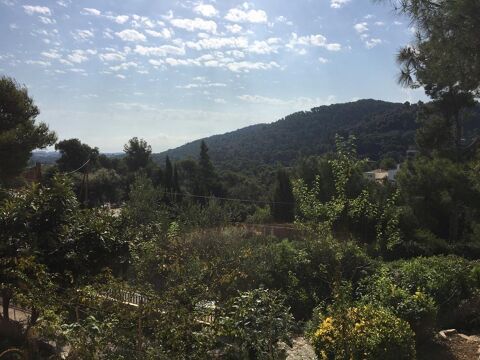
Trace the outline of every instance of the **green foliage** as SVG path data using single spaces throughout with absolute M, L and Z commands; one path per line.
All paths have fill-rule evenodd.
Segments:
M 219 179 L 212 162 L 208 153 L 209 149 L 204 141 L 202 141 L 200 147 L 200 152 L 198 164 L 198 175 L 195 194 L 202 196 L 209 196 L 213 195 L 220 196 L 223 191 L 220 184 Z
M 212 199 L 207 201 L 203 205 L 195 202 L 186 202 L 180 207 L 179 212 L 178 221 L 186 227 L 189 228 L 210 228 L 224 226 L 230 223 L 233 215 L 227 205 L 223 205 L 217 200 Z
M 448 316 L 449 311 L 455 308 L 461 300 L 470 297 L 476 286 L 472 276 L 472 263 L 460 257 L 449 255 L 451 256 L 444 256 L 421 257 L 409 260 L 400 260 L 392 264 L 392 270 L 395 274 L 394 280 L 397 285 L 413 293 L 418 290 L 420 290 L 433 298 L 438 305 L 440 310 L 439 315 Z
M 55 176 L 50 187 L 34 186 L 18 191 L 0 205 L 0 245 L 3 253 L 12 256 L 22 252 L 38 253 L 39 261 L 50 266 L 61 260 L 52 255 L 57 253 L 61 240 L 59 235 L 72 219 L 78 207 L 78 203 L 72 190 L 70 182 L 65 177 Z
M 322 320 L 313 336 L 313 343 L 317 356 L 321 359 L 406 359 L 415 359 L 416 355 L 413 333 L 407 322 L 400 319 L 386 309 L 370 305 L 351 307 L 338 312 L 334 311 Z
M 85 173 L 93 165 L 94 165 L 99 154 L 98 148 L 92 148 L 86 144 L 82 144 L 79 139 L 70 139 L 58 142 L 55 146 L 55 150 L 60 151 L 61 157 L 57 160 L 57 164 L 60 171 L 65 172 L 73 171 L 78 169 L 84 165 L 89 159 L 92 163 L 78 171 Z
M 397 205 L 398 193 L 394 193 L 381 197 L 376 189 L 379 185 L 365 183 L 361 175 L 362 170 L 365 166 L 365 161 L 358 160 L 354 143 L 355 138 L 351 137 L 347 140 L 337 136 L 337 152 L 328 163 L 331 168 L 334 191 L 330 198 L 325 199 L 323 188 L 324 179 L 317 175 L 311 186 L 307 185 L 303 179 L 298 179 L 294 184 L 294 191 L 298 206 L 298 214 L 297 223 L 313 231 L 319 231 L 325 234 L 332 234 L 337 238 L 343 240 L 353 235 L 360 240 L 374 245 L 373 249 L 377 252 L 385 253 L 391 250 L 401 242 L 400 223 L 400 214 Z M 388 194 L 389 190 L 383 191 Z
M 437 97 L 449 92 L 478 94 L 480 83 L 480 64 L 478 59 L 474 54 L 478 46 L 478 33 L 480 6 L 476 0 L 465 0 L 451 1 L 443 0 L 433 3 L 426 0 L 397 0 L 399 10 L 411 18 L 417 29 L 416 40 L 414 44 L 404 49 L 399 56 L 402 66 L 402 79 L 408 84 L 416 84 L 425 86 L 427 93 L 433 97 Z
M 462 219 L 474 219 L 478 217 L 476 207 L 480 200 L 479 194 L 472 185 L 467 167 L 463 164 L 456 163 L 451 160 L 443 158 L 436 158 L 430 159 L 423 157 L 419 157 L 404 166 L 397 177 L 401 193 L 406 203 L 412 207 L 414 217 L 417 223 L 417 228 L 427 230 L 439 238 L 446 240 L 452 244 L 466 239 L 470 231 L 468 222 Z
M 404 288 L 397 284 L 394 271 L 383 265 L 375 274 L 362 280 L 357 291 L 360 298 L 360 303 L 381 307 L 388 309 L 394 314 L 400 318 L 408 322 L 415 333 L 417 341 L 421 342 L 432 337 L 434 329 L 436 325 L 437 305 L 433 298 L 429 295 L 422 291 L 422 289 Z
M 130 188 L 129 199 L 124 208 L 123 213 L 130 223 L 134 225 L 147 224 L 152 222 L 163 216 L 161 207 L 160 206 L 160 195 L 153 185 L 152 181 L 142 173 L 136 175 L 133 183 Z
M 339 133 L 346 137 L 351 134 L 355 134 L 358 140 L 358 150 L 362 157 L 378 160 L 384 154 L 389 153 L 396 157 L 403 157 L 408 147 L 414 143 L 415 130 L 417 126 L 416 121 L 417 105 L 393 103 L 373 100 L 362 100 L 354 102 L 317 107 L 307 111 L 297 112 L 271 124 L 258 124 L 225 134 L 210 137 L 204 140 L 209 144 L 211 160 L 219 170 L 230 170 L 256 176 L 265 165 L 273 166 L 278 163 L 289 167 L 302 157 L 325 154 L 335 149 L 334 136 Z M 196 157 L 202 140 L 198 140 L 169 151 L 154 156 L 156 162 L 163 163 L 167 154 L 173 161 Z
M 264 224 L 272 222 L 273 220 L 270 209 L 270 207 L 255 207 L 255 209 L 254 213 L 250 215 L 246 218 L 245 222 L 249 223 L 258 224 Z
M 285 170 L 281 169 L 277 173 L 276 181 L 273 193 L 273 198 L 271 208 L 273 219 L 277 222 L 293 222 L 295 214 L 295 199 L 293 194 L 292 185 L 289 178 L 288 174 Z
M 147 144 L 145 140 L 135 137 L 130 139 L 128 143 L 124 146 L 125 157 L 125 161 L 130 171 L 134 172 L 138 170 L 147 166 L 150 161 L 152 151 L 151 146 Z
M 227 338 L 224 347 L 228 357 L 238 359 L 277 359 L 279 355 L 278 342 L 281 341 L 289 343 L 290 333 L 293 323 L 293 318 L 289 312 L 289 309 L 283 304 L 284 300 L 283 296 L 277 292 L 261 288 L 239 294 L 229 302 L 219 321 L 220 333 Z
M 51 132 L 45 123 L 36 123 L 36 118 L 39 114 L 39 110 L 30 96 L 26 88 L 17 83 L 14 79 L 2 76 L 0 78 L 0 184 L 7 185 L 16 177 L 21 173 L 26 166 L 33 150 L 46 147 L 54 144 L 56 140 L 56 134 Z
M 119 204 L 123 197 L 123 189 L 124 185 L 122 177 L 113 169 L 107 169 L 103 168 L 98 170 L 89 176 L 89 182 L 88 186 L 89 192 L 89 198 L 88 196 L 89 203 L 95 206 L 100 206 L 107 203 L 114 204 Z

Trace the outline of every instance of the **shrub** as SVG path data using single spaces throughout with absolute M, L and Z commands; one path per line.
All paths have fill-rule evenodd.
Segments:
M 470 297 L 476 287 L 472 270 L 473 264 L 467 260 L 457 256 L 449 255 L 451 256 L 442 256 L 422 257 L 395 262 L 390 265 L 394 281 L 398 286 L 412 293 L 420 289 L 432 297 L 439 306 L 439 309 L 444 316 L 457 306 L 462 300 Z
M 278 358 L 279 350 L 277 345 L 279 341 L 289 342 L 289 336 L 293 322 L 293 318 L 288 309 L 284 304 L 284 297 L 278 292 L 265 289 L 258 289 L 242 293 L 230 301 L 224 314 L 220 319 L 220 332 L 227 339 L 225 347 L 228 353 L 236 358 L 265 359 L 274 359 Z
M 432 336 L 435 325 L 437 312 L 437 306 L 433 298 L 420 289 L 413 291 L 409 291 L 401 287 L 396 284 L 392 274 L 387 267 L 384 266 L 375 274 L 363 280 L 357 290 L 361 303 L 366 303 L 387 308 L 394 314 L 400 318 L 408 322 L 415 333 L 417 341 L 422 341 Z
M 416 355 L 415 349 L 414 334 L 407 322 L 399 318 L 385 308 L 379 308 L 372 305 L 366 305 L 357 307 L 351 307 L 342 312 L 337 312 L 331 316 L 325 317 L 313 336 L 313 343 L 317 356 L 321 359 L 376 359 L 386 360 L 391 359 L 415 359 Z

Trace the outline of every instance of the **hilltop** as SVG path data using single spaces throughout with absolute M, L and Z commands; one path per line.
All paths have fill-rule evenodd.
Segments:
M 414 137 L 417 126 L 416 119 L 418 105 L 407 103 L 395 103 L 369 99 L 352 102 L 316 107 L 308 111 L 296 112 L 270 124 L 257 124 L 234 131 L 197 140 L 176 148 L 154 155 L 155 161 L 162 162 L 167 155 L 174 160 L 197 157 L 201 141 L 205 140 L 210 150 L 210 155 L 214 163 L 221 168 L 239 171 L 246 167 L 279 163 L 289 166 L 301 156 L 319 155 L 333 150 L 335 134 L 348 135 L 353 134 L 357 137 L 359 154 L 375 161 L 385 155 L 401 158 L 409 147 L 414 145 Z M 474 111 L 475 118 L 480 118 L 480 112 L 478 106 Z M 469 122 L 471 131 L 473 122 Z

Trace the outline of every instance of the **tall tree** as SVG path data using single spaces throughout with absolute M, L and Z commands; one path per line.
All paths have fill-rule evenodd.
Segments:
M 460 154 L 463 131 L 462 113 L 465 108 L 473 105 L 473 98 L 480 96 L 480 58 L 478 54 L 480 50 L 480 2 L 476 0 L 395 0 L 394 4 L 399 11 L 410 17 L 417 30 L 415 43 L 405 47 L 399 53 L 397 59 L 401 67 L 399 82 L 404 85 L 415 88 L 423 87 L 427 95 L 431 97 L 448 122 L 458 158 Z
M 145 140 L 135 137 L 130 139 L 128 143 L 124 146 L 124 151 L 126 155 L 125 160 L 130 171 L 136 171 L 147 166 L 151 159 L 152 148 Z
M 198 167 L 198 184 L 200 195 L 204 195 L 207 196 L 212 195 L 219 196 L 222 192 L 221 185 L 213 164 L 208 153 L 209 150 L 205 142 L 202 140 L 200 148 L 200 153 Z
M 274 189 L 272 207 L 272 214 L 275 221 L 280 222 L 293 222 L 294 218 L 294 211 L 295 207 L 294 202 L 294 197 L 292 187 L 289 176 L 284 169 L 280 169 L 277 173 L 276 181 Z
M 39 114 L 39 109 L 34 103 L 33 99 L 29 96 L 27 89 L 19 84 L 13 79 L 8 77 L 2 76 L 0 79 L 0 184 L 7 184 L 21 173 L 26 166 L 33 150 L 46 147 L 54 144 L 57 138 L 54 132 L 51 132 L 45 123 L 36 123 L 36 119 Z
M 165 181 L 164 183 L 166 192 L 171 192 L 173 187 L 173 168 L 170 160 L 168 156 L 166 157 L 165 170 Z
M 89 159 L 90 163 L 94 163 L 98 159 L 99 152 L 98 148 L 92 148 L 86 144 L 82 144 L 79 139 L 74 138 L 72 139 L 64 140 L 60 142 L 55 145 L 55 149 L 60 152 L 61 156 L 57 161 L 58 168 L 62 171 L 73 171 L 80 168 L 80 172 L 85 172 L 88 167 L 81 168 Z
M 173 172 L 172 185 L 172 186 L 175 193 L 179 193 L 180 191 L 179 176 L 178 171 L 178 167 L 176 163 L 174 166 Z

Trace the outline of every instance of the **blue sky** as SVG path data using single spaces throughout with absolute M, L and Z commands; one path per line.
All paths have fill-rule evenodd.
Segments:
M 75 137 L 106 152 L 120 151 L 129 138 L 136 136 L 146 139 L 157 152 L 206 136 L 233 130 L 256 123 L 274 121 L 290 113 L 321 105 L 370 98 L 399 102 L 424 100 L 423 92 L 403 89 L 394 81 L 398 70 L 395 60 L 395 52 L 412 39 L 413 31 L 408 22 L 394 14 L 388 4 L 376 4 L 368 0 L 266 0 L 251 2 L 236 1 L 90 0 L 0 0 L 0 73 L 10 76 L 27 85 L 41 111 L 40 119 L 58 133 L 60 139 Z

